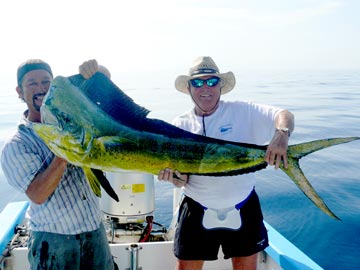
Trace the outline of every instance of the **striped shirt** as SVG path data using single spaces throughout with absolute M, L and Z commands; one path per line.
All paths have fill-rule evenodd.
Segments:
M 99 206 L 99 200 L 92 191 L 81 168 L 68 164 L 62 178 L 53 194 L 42 204 L 36 204 L 31 202 L 27 214 L 29 218 L 30 229 L 34 231 L 41 231 L 62 234 L 77 234 L 95 230 L 100 227 L 101 219 L 101 212 Z M 3 171 L 10 185 L 23 192 L 25 192 L 33 180 L 36 175 L 46 169 L 54 157 L 54 155 L 38 135 L 34 131 L 32 127 L 32 122 L 23 119 L 13 137 L 5 143 L 1 156 L 1 163 Z

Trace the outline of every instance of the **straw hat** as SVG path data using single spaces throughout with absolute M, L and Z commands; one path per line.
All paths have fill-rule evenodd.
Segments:
M 234 74 L 230 71 L 226 73 L 220 73 L 219 69 L 211 57 L 207 56 L 202 56 L 195 59 L 190 68 L 188 75 L 181 75 L 176 78 L 175 83 L 175 88 L 179 91 L 184 93 L 189 94 L 188 88 L 189 84 L 189 81 L 195 78 L 212 75 L 221 78 L 221 94 L 225 94 L 231 91 L 234 87 L 236 82 Z

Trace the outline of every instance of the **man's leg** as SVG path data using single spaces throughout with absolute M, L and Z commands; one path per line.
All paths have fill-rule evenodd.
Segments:
M 257 253 L 250 256 L 244 257 L 233 257 L 232 259 L 233 269 L 236 270 L 256 270 L 257 268 Z
M 177 260 L 176 265 L 176 270 L 201 270 L 203 266 L 204 262 L 205 261 L 197 260 Z

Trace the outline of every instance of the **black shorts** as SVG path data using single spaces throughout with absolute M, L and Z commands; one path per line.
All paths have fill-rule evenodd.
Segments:
M 240 212 L 242 224 L 239 230 L 225 229 L 205 229 L 202 224 L 202 220 L 204 213 L 204 208 L 198 203 L 190 198 L 185 196 L 180 207 L 177 226 L 174 241 L 174 253 L 177 258 L 183 260 L 216 260 L 220 245 L 222 249 L 225 258 L 249 256 L 265 249 L 268 245 L 268 238 L 267 231 L 263 222 L 263 217 L 258 196 L 254 190 L 251 195 L 243 206 L 241 207 Z

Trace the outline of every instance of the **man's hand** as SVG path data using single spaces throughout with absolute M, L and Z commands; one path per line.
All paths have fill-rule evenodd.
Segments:
M 96 60 L 94 58 L 93 60 L 89 60 L 84 62 L 84 63 L 79 66 L 79 73 L 86 79 L 88 79 L 92 76 L 99 70 L 99 66 Z
M 172 169 L 167 168 L 164 170 L 159 171 L 158 180 L 163 181 L 167 181 L 173 183 L 175 186 L 180 188 L 181 187 L 185 186 L 188 181 L 189 178 L 188 175 L 183 175 L 181 174 L 177 171 L 174 172 Z
M 93 76 L 96 72 L 100 72 L 104 74 L 107 78 L 111 79 L 111 75 L 108 69 L 104 66 L 98 64 L 96 60 L 92 59 L 94 60 L 89 60 L 84 62 L 84 63 L 79 66 L 79 73 L 86 79 L 88 79 Z
M 280 166 L 282 162 L 285 168 L 289 167 L 288 166 L 287 154 L 288 144 L 288 135 L 286 132 L 280 131 L 276 131 L 272 140 L 268 146 L 266 151 L 265 160 L 269 165 L 274 166 L 277 170 Z

